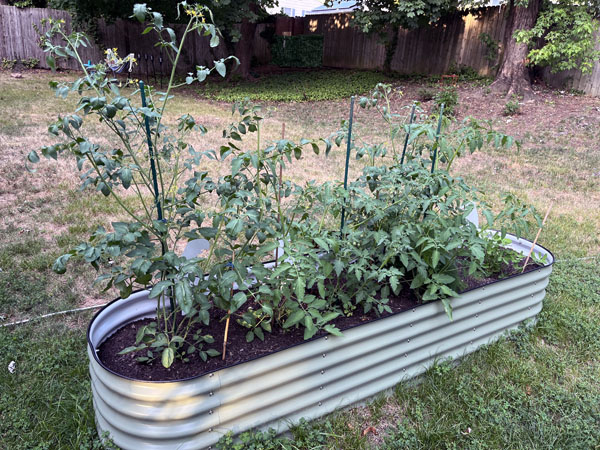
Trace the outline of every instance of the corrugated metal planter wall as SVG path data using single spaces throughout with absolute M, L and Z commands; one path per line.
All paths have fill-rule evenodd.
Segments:
M 100 311 L 89 326 L 88 347 L 94 404 L 99 432 L 108 431 L 116 444 L 125 449 L 192 449 L 211 448 L 228 430 L 236 434 L 255 427 L 265 428 L 272 427 L 282 432 L 292 423 L 303 417 L 313 419 L 369 397 L 402 381 L 422 373 L 436 360 L 447 357 L 460 357 L 473 351 L 530 318 L 535 318 L 541 309 L 553 262 L 552 254 L 538 245 L 535 252 L 547 256 L 548 263 L 546 267 L 466 292 L 453 300 L 454 320 L 450 322 L 439 302 L 425 304 L 414 309 L 344 331 L 344 337 L 322 337 L 261 358 L 191 379 L 174 382 L 142 382 L 121 377 L 105 369 L 97 358 L 95 350 L 101 342 L 124 324 L 154 314 L 155 301 L 148 299 L 146 290 L 135 294 L 126 300 L 117 300 Z M 531 243 L 514 240 L 512 247 L 522 252 L 528 251 Z

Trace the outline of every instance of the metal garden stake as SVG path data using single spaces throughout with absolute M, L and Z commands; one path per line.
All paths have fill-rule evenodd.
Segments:
M 440 107 L 440 111 L 437 130 L 436 134 L 436 138 L 434 152 L 431 169 L 431 173 L 433 173 L 434 172 L 436 163 L 438 150 L 439 140 L 441 129 L 443 114 L 445 104 L 442 103 Z
M 344 186 L 344 190 L 347 191 L 348 172 L 349 168 L 349 162 L 351 147 L 351 142 L 353 119 L 353 114 L 355 97 L 353 95 L 351 98 L 348 135 L 347 142 L 347 148 L 345 165 Z M 345 207 L 343 205 L 341 215 L 341 221 L 340 234 L 342 234 L 345 223 Z
M 155 201 L 157 212 L 158 220 L 163 222 L 163 216 L 160 198 L 155 162 L 155 156 L 153 150 L 149 120 L 147 116 L 144 116 L 145 129 L 150 159 L 150 166 L 153 183 Z M 140 80 L 139 83 L 142 105 L 144 108 L 147 106 L 144 82 Z M 171 310 L 175 311 L 175 306 L 173 296 L 169 295 Z M 165 243 L 161 240 L 162 255 L 166 252 Z
M 407 133 L 405 139 L 403 150 L 401 158 L 401 164 L 403 164 L 410 134 L 410 128 L 408 133 L 407 131 Z M 416 105 L 414 102 L 413 104 L 410 117 L 409 126 L 412 125 L 414 118 L 415 113 Z
M 144 117 L 145 124 L 145 128 L 150 158 L 150 165 L 153 182 L 155 202 L 158 216 L 158 220 L 163 220 L 162 210 L 159 197 L 159 190 L 153 150 L 151 136 L 149 121 L 147 116 Z M 147 105 L 145 93 L 144 81 L 140 81 L 139 83 L 141 95 L 142 105 L 145 108 Z

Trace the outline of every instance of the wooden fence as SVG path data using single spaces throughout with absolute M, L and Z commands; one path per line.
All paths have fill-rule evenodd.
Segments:
M 506 31 L 506 7 L 493 7 L 466 15 L 456 14 L 445 18 L 436 24 L 414 30 L 398 29 L 398 43 L 391 62 L 391 69 L 399 73 L 439 74 L 447 72 L 451 66 L 467 65 L 483 75 L 494 75 L 498 60 L 480 38 L 484 34 L 497 43 L 502 42 Z M 323 65 L 327 67 L 361 69 L 381 69 L 385 61 L 385 49 L 377 36 L 365 34 L 351 25 L 351 14 L 336 14 L 303 17 L 295 19 L 279 17 L 275 25 L 277 34 L 320 34 L 324 36 Z M 0 58 L 21 59 L 40 58 L 40 67 L 47 67 L 44 54 L 39 47 L 33 25 L 39 25 L 43 18 L 52 17 L 65 20 L 65 29 L 70 30 L 71 19 L 68 13 L 57 10 L 32 8 L 20 9 L 10 6 L 0 6 Z M 139 78 L 149 78 L 170 72 L 171 64 L 166 55 L 154 46 L 155 40 L 154 34 L 141 35 L 144 25 L 119 19 L 111 25 L 99 20 L 98 25 L 98 36 L 103 48 L 117 48 L 121 57 L 133 52 L 138 60 L 133 73 Z M 194 34 L 185 47 L 179 71 L 184 72 L 192 71 L 195 65 L 212 65 L 212 61 L 228 55 L 223 45 L 211 50 L 206 38 Z M 577 70 L 555 74 L 545 71 L 544 75 L 547 82 L 560 88 L 574 88 L 593 95 L 600 95 L 600 64 L 596 62 L 592 74 L 584 75 Z M 262 24 L 257 26 L 254 38 L 254 57 L 261 64 L 268 64 L 271 59 L 269 43 L 259 35 L 268 25 Z M 96 62 L 104 58 L 103 51 L 96 45 L 81 52 L 85 60 Z M 74 61 L 61 61 L 59 67 L 77 69 Z M 182 32 L 182 26 L 174 27 L 178 37 Z
M 485 32 L 495 41 L 501 41 L 505 31 L 505 8 L 489 8 L 475 14 L 464 15 L 456 14 L 445 18 L 436 24 L 414 30 L 398 29 L 398 45 L 391 61 L 392 70 L 399 73 L 441 74 L 447 72 L 452 65 L 468 65 L 483 75 L 491 74 L 497 61 L 491 57 L 480 36 Z M 304 19 L 306 33 L 324 34 L 324 50 L 323 61 L 325 66 L 344 68 L 369 69 L 382 69 L 386 58 L 384 46 L 376 35 L 367 35 L 352 27 L 350 14 L 333 15 L 308 17 Z
M 152 33 L 141 35 L 145 25 L 135 22 L 119 20 L 108 25 L 103 19 L 97 22 L 98 40 L 103 46 L 94 45 L 80 50 L 84 62 L 90 61 L 95 63 L 105 58 L 103 48 L 116 48 L 120 57 L 132 53 L 136 56 L 137 62 L 132 73 L 138 77 L 155 77 L 170 74 L 172 65 L 166 52 L 154 46 L 157 37 Z M 23 60 L 29 58 L 36 58 L 40 60 L 39 67 L 48 68 L 45 59 L 45 55 L 39 45 L 39 40 L 33 26 L 41 27 L 42 19 L 50 17 L 66 21 L 64 27 L 67 32 L 71 32 L 71 17 L 67 12 L 58 10 L 34 8 L 21 9 L 10 6 L 0 6 L 0 57 Z M 213 61 L 226 56 L 224 45 L 211 49 L 207 38 L 196 34 L 188 35 L 178 70 L 184 72 L 192 71 L 196 65 L 213 66 Z M 67 60 L 59 60 L 57 66 L 66 69 L 79 69 L 77 62 L 72 59 Z M 173 28 L 179 40 L 184 30 L 184 25 L 174 25 Z M 266 48 L 258 42 L 257 48 L 264 53 Z

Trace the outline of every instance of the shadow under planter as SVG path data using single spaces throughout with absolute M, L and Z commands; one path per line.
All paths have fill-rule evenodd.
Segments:
M 155 315 L 156 299 L 148 299 L 148 291 L 137 292 L 125 300 L 117 299 L 98 312 L 88 328 L 88 353 L 97 426 L 100 433 L 107 432 L 116 444 L 125 449 L 203 449 L 215 444 L 228 430 L 236 434 L 254 428 L 274 428 L 282 432 L 301 418 L 313 419 L 365 399 L 422 373 L 438 359 L 461 357 L 494 340 L 528 319 L 535 318 L 540 311 L 554 260 L 553 255 L 541 246 L 536 246 L 533 252 L 546 257 L 547 266 L 465 292 L 452 300 L 454 321 L 449 320 L 440 301 L 428 303 L 407 311 L 345 330 L 343 337 L 326 336 L 250 361 L 193 378 L 179 381 L 155 382 L 132 380 L 107 370 L 97 357 L 96 350 L 105 339 L 125 324 Z M 512 237 L 511 248 L 525 254 L 530 250 L 531 242 Z

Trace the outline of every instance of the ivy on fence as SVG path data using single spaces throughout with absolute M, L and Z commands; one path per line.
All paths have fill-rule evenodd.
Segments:
M 323 43 L 323 35 L 300 35 L 298 36 L 276 36 L 275 41 L 272 47 L 272 60 L 273 64 L 284 67 L 322 67 Z

